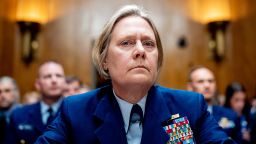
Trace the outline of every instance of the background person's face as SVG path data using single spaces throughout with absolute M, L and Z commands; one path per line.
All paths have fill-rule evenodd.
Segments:
M 193 91 L 203 94 L 205 99 L 208 101 L 210 101 L 213 97 L 216 91 L 216 84 L 214 76 L 212 72 L 207 69 L 203 68 L 196 70 L 191 74 L 191 80 L 190 85 Z
M 81 87 L 79 82 L 78 81 L 74 81 L 70 83 L 66 83 L 66 84 L 64 92 L 64 96 L 69 96 L 77 94 L 81 93 L 80 92 L 80 87 Z
M 110 43 L 107 54 L 107 57 L 104 64 L 107 68 L 109 72 L 113 84 L 118 84 L 116 85 L 122 86 L 126 85 L 127 86 L 137 84 L 148 85 L 152 85 L 155 81 L 157 77 L 158 70 L 157 66 L 158 56 L 158 50 L 156 44 L 155 36 L 153 31 L 149 24 L 145 20 L 140 17 L 134 16 L 131 16 L 124 18 L 118 22 L 113 30 Z
M 65 81 L 64 72 L 63 68 L 59 65 L 54 63 L 45 63 L 39 70 L 39 77 L 37 80 L 36 86 L 39 91 L 44 95 L 42 96 L 51 97 L 57 97 L 62 96 L 65 85 Z
M 9 108 L 15 101 L 15 90 L 13 85 L 9 82 L 2 82 L 4 83 L 0 83 L 0 108 Z
M 243 108 L 245 104 L 245 98 L 246 96 L 244 92 L 235 92 L 230 101 L 230 105 L 233 110 L 240 114 L 242 113 Z

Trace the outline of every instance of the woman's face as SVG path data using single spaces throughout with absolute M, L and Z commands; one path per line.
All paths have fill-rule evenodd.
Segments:
M 129 16 L 122 19 L 118 22 L 113 30 L 111 37 L 110 45 L 109 45 L 106 59 L 104 62 L 103 66 L 108 69 L 110 77 L 111 77 L 113 85 L 121 86 L 125 86 L 127 87 L 138 84 L 140 85 L 151 86 L 155 81 L 157 77 L 158 70 L 157 66 L 158 58 L 158 51 L 155 36 L 153 31 L 147 21 L 140 17 L 136 16 Z
M 233 96 L 230 101 L 231 108 L 238 113 L 241 114 L 245 104 L 245 98 L 246 96 L 244 92 L 238 91 L 240 92 L 235 92 L 233 95 Z

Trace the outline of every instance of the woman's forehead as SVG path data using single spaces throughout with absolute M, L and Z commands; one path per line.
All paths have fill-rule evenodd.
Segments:
M 149 23 L 143 18 L 138 16 L 129 16 L 122 19 L 117 23 L 113 29 L 112 33 L 112 37 L 118 36 L 119 37 L 125 36 L 125 37 L 129 36 L 133 36 L 137 34 L 141 34 L 145 36 L 152 38 L 150 39 L 155 39 L 155 35 L 153 30 Z

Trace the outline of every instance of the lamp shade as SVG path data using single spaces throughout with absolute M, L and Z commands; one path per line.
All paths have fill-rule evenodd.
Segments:
M 216 21 L 229 21 L 230 19 L 230 5 L 229 0 L 200 0 L 201 6 L 201 11 L 200 13 L 202 14 L 201 18 L 201 22 L 204 23 L 208 23 Z
M 215 21 L 229 21 L 231 20 L 230 7 L 230 1 L 228 0 L 190 0 L 188 4 L 189 6 L 189 13 L 188 15 L 194 20 L 203 24 L 206 24 Z
M 18 0 L 17 4 L 17 8 L 16 21 L 22 21 L 37 22 L 42 24 L 47 22 L 48 18 L 47 0 Z

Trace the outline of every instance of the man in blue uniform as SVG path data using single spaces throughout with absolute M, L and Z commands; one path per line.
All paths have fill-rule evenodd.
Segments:
M 8 76 L 4 76 L 0 77 L 0 143 L 2 143 L 5 135 L 6 134 L 6 130 L 5 129 L 7 125 L 9 122 L 9 117 L 13 110 L 18 106 L 19 106 L 19 101 L 20 95 L 18 86 L 15 80 L 12 78 Z
M 20 143 L 30 144 L 34 143 L 38 136 L 40 136 L 46 128 L 47 124 L 48 124 L 52 121 L 59 109 L 65 84 L 65 80 L 63 67 L 59 63 L 52 61 L 47 61 L 40 66 L 38 72 L 38 76 L 35 83 L 37 90 L 41 93 L 42 99 L 40 102 L 34 104 L 28 105 L 23 106 L 13 111 L 10 118 L 10 123 L 5 143 L 11 144 L 15 144 Z
M 196 66 L 191 69 L 189 73 L 188 80 L 188 86 L 187 84 L 188 90 L 189 90 L 197 92 L 203 94 L 206 101 L 208 105 L 207 109 L 214 117 L 218 123 L 224 130 L 229 136 L 238 142 L 240 142 L 241 138 L 241 134 L 239 130 L 239 126 L 238 117 L 236 113 L 230 109 L 229 109 L 219 106 L 213 104 L 213 99 L 215 98 L 216 90 L 216 83 L 214 75 L 212 71 L 207 68 L 203 66 Z
M 189 143 L 233 143 L 221 129 L 216 122 L 206 109 L 206 104 L 202 95 L 195 93 L 177 90 L 173 90 L 155 85 L 156 80 L 163 60 L 163 50 L 159 36 L 155 26 L 145 11 L 141 8 L 135 5 L 128 5 L 118 10 L 105 26 L 93 50 L 93 61 L 101 76 L 107 79 L 111 79 L 111 84 L 87 93 L 65 99 L 60 112 L 58 116 L 48 128 L 46 132 L 37 140 L 36 144 L 55 143 L 94 144 L 141 144 Z

